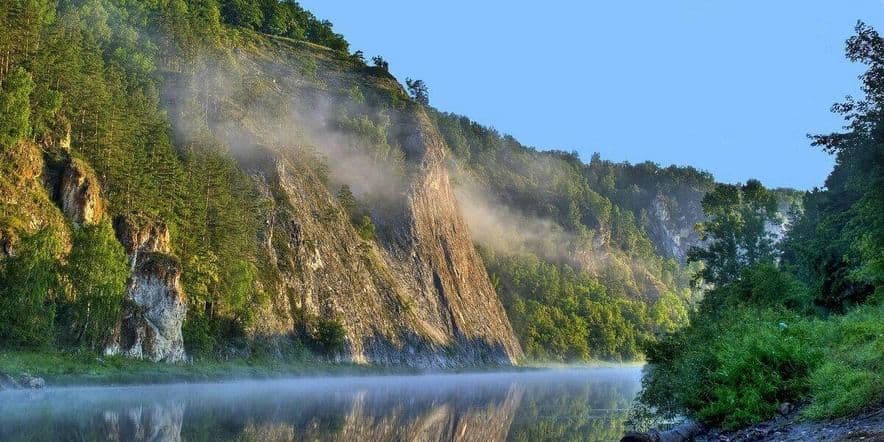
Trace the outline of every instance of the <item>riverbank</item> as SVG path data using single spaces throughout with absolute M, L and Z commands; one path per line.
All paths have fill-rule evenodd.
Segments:
M 91 353 L 0 351 L 0 372 L 16 379 L 26 375 L 44 379 L 47 386 L 155 384 L 181 382 L 213 382 L 240 379 L 263 379 L 298 376 L 323 375 L 335 376 L 381 374 L 401 374 L 418 373 L 416 369 L 405 367 L 383 367 L 334 362 L 315 358 L 288 359 L 260 358 L 219 361 L 211 360 L 172 364 L 135 360 L 116 356 L 107 357 Z
M 6 375 L 15 380 L 28 376 L 43 379 L 46 386 L 104 386 L 175 383 L 217 382 L 248 379 L 265 379 L 314 376 L 349 376 L 422 374 L 428 372 L 451 373 L 475 373 L 493 371 L 531 371 L 549 369 L 582 368 L 598 368 L 641 365 L 644 363 L 619 363 L 600 361 L 575 365 L 528 362 L 518 366 L 472 366 L 446 369 L 426 370 L 404 366 L 382 366 L 336 362 L 311 355 L 281 359 L 270 357 L 263 358 L 233 359 L 227 361 L 205 360 L 171 364 L 137 360 L 116 356 L 109 357 L 88 352 L 34 351 L 0 351 L 0 375 Z
M 884 402 L 855 415 L 833 419 L 818 421 L 811 421 L 802 417 L 801 409 L 786 406 L 774 419 L 748 426 L 739 430 L 727 431 L 702 426 L 690 419 L 666 431 L 652 431 L 645 433 L 628 432 L 620 442 L 657 442 L 661 441 L 676 442 L 746 442 L 750 441 L 764 442 L 833 441 L 864 441 L 869 442 L 884 441 Z
M 884 441 L 884 403 L 877 407 L 854 416 L 816 422 L 801 419 L 799 411 L 792 411 L 785 415 L 780 415 L 774 419 L 747 427 L 738 431 L 722 432 L 715 430 L 706 430 L 693 439 L 697 442 L 717 442 L 726 441 L 730 442 L 751 441 L 789 442 L 808 441 L 864 441 L 869 442 Z

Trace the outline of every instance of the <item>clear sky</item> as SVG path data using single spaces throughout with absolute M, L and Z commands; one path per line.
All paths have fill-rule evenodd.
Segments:
M 301 4 L 322 19 L 330 19 L 356 50 L 363 50 L 367 58 L 380 53 L 390 62 L 391 70 L 402 82 L 407 77 L 423 79 L 429 85 L 431 104 L 441 110 L 462 114 L 536 147 L 578 151 L 586 161 L 597 150 L 606 160 L 691 165 L 712 172 L 720 181 L 733 182 L 759 177 L 768 187 L 786 186 L 804 189 L 821 186 L 834 161 L 829 156 L 810 147 L 806 135 L 839 129 L 842 120 L 827 110 L 847 94 L 857 95 L 859 67 L 843 58 L 844 40 L 849 37 L 858 18 L 884 31 L 884 0 L 785 0 L 561 1 L 534 2 L 485 0 L 406 1 L 302 0 Z

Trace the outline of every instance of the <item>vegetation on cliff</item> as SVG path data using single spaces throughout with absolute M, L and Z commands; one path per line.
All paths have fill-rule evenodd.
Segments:
M 156 2 L 20 0 L 0 5 L 0 19 L 7 30 L 0 38 L 0 102 L 5 110 L 0 124 L 4 194 L 0 242 L 9 253 L 0 262 L 8 304 L 16 304 L 38 332 L 7 328 L 7 345 L 100 348 L 114 324 L 128 271 L 118 249 L 108 242 L 109 220 L 121 216 L 162 221 L 169 228 L 171 252 L 181 267 L 181 281 L 188 305 L 183 337 L 190 356 L 201 357 L 250 353 L 266 345 L 255 340 L 255 328 L 268 322 L 265 312 L 287 307 L 273 300 L 275 288 L 287 284 L 279 270 L 295 274 L 302 265 L 283 259 L 300 240 L 297 226 L 286 226 L 270 236 L 265 230 L 283 208 L 280 184 L 259 172 L 280 138 L 292 145 L 291 157 L 338 199 L 317 216 L 330 221 L 335 206 L 341 206 L 366 251 L 392 231 L 379 217 L 390 207 L 388 193 L 356 192 L 332 175 L 335 159 L 311 146 L 310 120 L 297 130 L 261 116 L 289 112 L 282 74 L 298 86 L 302 98 L 317 95 L 316 108 L 330 107 L 327 123 L 337 143 L 359 147 L 383 176 L 396 180 L 408 171 L 396 114 L 411 105 L 401 86 L 390 78 L 382 58 L 369 68 L 360 53 L 349 55 L 347 41 L 294 2 L 223 0 Z M 571 250 L 559 257 L 528 247 L 503 253 L 478 241 L 518 334 L 531 358 L 544 360 L 629 359 L 639 357 L 641 343 L 682 323 L 692 295 L 679 259 L 652 238 L 648 210 L 667 186 L 687 186 L 692 199 L 710 185 L 711 176 L 689 169 L 618 165 L 596 159 L 587 166 L 572 154 L 536 152 L 465 119 L 432 111 L 433 120 L 443 135 L 464 183 L 480 182 L 483 191 L 528 216 L 550 218 L 569 239 Z M 74 158 L 93 168 L 109 213 L 96 227 L 64 222 L 52 200 L 64 158 Z M 326 353 L 342 345 L 341 325 L 334 315 L 305 312 L 296 314 L 291 336 Z M 427 103 L 427 86 L 417 79 L 408 83 L 418 102 Z M 549 167 L 531 172 L 526 183 L 515 172 L 538 160 Z M 251 131 L 272 134 L 253 141 L 230 127 L 233 121 Z M 43 272 L 20 273 L 20 260 L 31 259 Z M 419 307 L 406 303 L 397 308 L 407 312 Z M 40 284 L 27 281 L 44 274 Z M 255 32 L 281 37 L 273 40 Z
M 697 277 L 710 287 L 696 312 L 691 313 L 691 325 L 648 346 L 649 369 L 644 380 L 643 401 L 666 413 L 687 413 L 707 423 L 731 429 L 771 418 L 782 403 L 808 402 L 803 414 L 813 419 L 849 415 L 884 402 L 884 296 L 882 292 L 884 252 L 884 141 L 882 137 L 884 104 L 884 40 L 875 30 L 861 23 L 847 43 L 847 58 L 864 63 L 868 69 L 861 77 L 865 97 L 833 106 L 846 120 L 845 132 L 813 137 L 814 144 L 835 155 L 837 162 L 824 187 L 804 195 L 804 209 L 782 242 L 777 245 L 763 227 L 772 210 L 772 194 L 755 181 L 740 187 L 720 185 L 703 199 L 703 207 L 710 219 L 700 225 L 709 242 L 690 255 L 706 265 Z

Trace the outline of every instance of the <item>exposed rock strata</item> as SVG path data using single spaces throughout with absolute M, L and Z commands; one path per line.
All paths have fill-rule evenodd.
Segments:
M 377 242 L 363 240 L 356 234 L 345 213 L 325 187 L 320 186 L 310 170 L 287 160 L 284 153 L 257 174 L 259 187 L 276 202 L 265 233 L 265 243 L 280 277 L 272 310 L 261 314 L 259 334 L 288 334 L 306 317 L 336 318 L 347 330 L 345 349 L 337 355 L 340 360 L 424 367 L 443 367 L 483 363 L 512 364 L 523 354 L 460 214 L 443 162 L 445 146 L 422 110 L 416 110 L 412 120 L 400 129 L 408 135 L 406 148 L 413 167 L 409 186 L 398 205 L 374 217 L 381 233 Z
M 94 172 L 82 161 L 75 159 L 71 159 L 64 168 L 59 185 L 59 201 L 62 211 L 70 221 L 77 225 L 86 225 L 99 223 L 104 214 L 104 203 L 100 193 L 100 186 Z
M 109 354 L 120 354 L 130 357 L 155 361 L 176 362 L 186 359 L 181 328 L 186 316 L 186 298 L 180 285 L 181 265 L 175 257 L 170 255 L 168 229 L 161 223 L 147 221 L 140 217 L 120 217 L 115 222 L 115 228 L 119 239 L 129 256 L 132 268 L 121 318 L 115 329 L 111 342 L 105 352 Z

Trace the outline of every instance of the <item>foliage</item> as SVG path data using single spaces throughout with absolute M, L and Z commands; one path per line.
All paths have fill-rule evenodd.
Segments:
M 374 66 L 375 67 L 381 69 L 385 72 L 389 72 L 389 64 L 381 55 L 377 55 L 372 57 L 372 62 Z
M 812 300 L 806 287 L 792 274 L 782 270 L 770 262 L 756 264 L 741 271 L 735 281 L 708 290 L 700 303 L 699 311 L 710 318 L 728 314 L 731 310 L 746 306 L 755 306 L 767 308 L 784 308 L 800 313 L 813 313 Z
M 67 339 L 75 345 L 84 345 L 94 350 L 100 349 L 105 343 L 114 324 L 118 320 L 124 296 L 125 286 L 129 273 L 127 258 L 123 248 L 117 240 L 110 222 L 106 220 L 96 225 L 76 228 L 73 234 L 73 246 L 63 270 L 69 288 L 67 297 L 62 304 L 60 317 L 65 323 L 60 325 L 67 330 Z
M 667 337 L 648 350 L 650 368 L 643 381 L 642 400 L 668 413 L 689 413 L 709 424 L 735 428 L 771 418 L 780 402 L 798 402 L 809 399 L 810 403 L 804 414 L 816 419 L 848 415 L 884 399 L 884 380 L 881 368 L 884 363 L 881 316 L 883 307 L 879 304 L 865 306 L 843 316 L 825 320 L 808 317 L 780 308 L 774 309 L 745 305 L 731 308 L 727 314 L 714 318 L 698 315 L 690 327 Z
M 348 52 L 349 45 L 342 35 L 334 32 L 332 23 L 326 20 L 319 20 L 310 12 L 302 8 L 295 0 L 219 0 L 221 17 L 225 23 L 260 31 L 264 33 L 297 39 L 302 39 L 331 48 L 344 53 Z
M 0 148 L 5 147 L 29 135 L 30 127 L 30 110 L 29 97 L 34 88 L 34 84 L 29 73 L 21 68 L 17 68 L 4 78 L 0 76 Z
M 21 239 L 14 257 L 0 260 L 0 339 L 0 346 L 17 348 L 22 347 L 39 347 L 48 345 L 52 340 L 55 322 L 55 299 L 60 293 L 61 287 L 59 279 L 60 270 L 58 258 L 62 250 L 62 246 L 52 231 L 45 229 Z
M 631 360 L 640 358 L 642 346 L 656 331 L 675 327 L 680 315 L 684 315 L 684 309 L 678 301 L 667 307 L 665 303 L 674 303 L 670 296 L 661 297 L 650 308 L 657 311 L 652 316 L 644 302 L 610 294 L 600 282 L 586 273 L 578 271 L 568 265 L 549 263 L 531 254 L 497 254 L 481 248 L 483 258 L 517 335 L 520 339 L 527 356 L 533 360 L 584 361 L 592 359 Z
M 884 117 L 884 39 L 873 29 L 860 22 L 856 28 L 856 34 L 847 41 L 847 59 L 865 64 L 868 69 L 861 77 L 865 98 L 859 100 L 849 97 L 846 102 L 833 106 L 834 111 L 844 116 L 847 125 L 844 132 L 815 136 L 813 144 L 835 155 L 837 164 L 825 182 L 825 190 L 814 190 L 805 196 L 805 213 L 796 222 L 785 243 L 783 261 L 815 291 L 817 303 L 826 308 L 842 311 L 849 306 L 862 302 L 884 283 L 884 135 L 882 121 Z
M 342 185 L 336 196 L 347 214 L 358 235 L 364 240 L 369 241 L 375 239 L 376 230 L 369 213 L 367 209 L 357 201 L 348 185 Z
M 837 317 L 830 321 L 817 321 L 813 324 L 815 328 L 815 338 L 822 342 L 828 353 L 817 368 L 810 374 L 810 383 L 812 403 L 803 413 L 814 420 L 846 416 L 862 411 L 866 406 L 884 401 L 884 337 L 884 304 L 879 300 L 853 310 L 843 316 Z
M 783 243 L 782 264 L 778 267 L 767 253 L 768 244 L 756 248 L 756 259 L 749 259 L 751 247 L 767 240 L 760 233 L 770 202 L 760 185 L 754 191 L 761 204 L 739 195 L 746 189 L 720 188 L 703 201 L 713 227 L 709 248 L 693 253 L 707 264 L 703 278 L 716 284 L 691 319 L 691 325 L 648 346 L 649 367 L 641 399 L 667 413 L 689 413 L 709 423 L 733 428 L 771 418 L 778 402 L 810 400 L 803 414 L 816 419 L 850 415 L 884 400 L 884 306 L 880 297 L 884 270 L 881 265 L 884 209 L 881 117 L 884 113 L 884 40 L 874 30 L 861 23 L 847 43 L 847 58 L 867 64 L 869 70 L 861 77 L 866 98 L 860 101 L 851 99 L 834 107 L 849 122 L 845 132 L 814 137 L 814 144 L 837 155 L 836 165 L 826 181 L 826 189 L 806 193 L 803 208 Z M 811 303 L 822 309 L 821 318 L 814 315 Z
M 324 318 L 320 318 L 316 320 L 315 329 L 312 334 L 311 345 L 322 354 L 331 355 L 343 349 L 345 343 L 346 331 L 341 322 L 335 319 Z
M 419 103 L 423 105 L 429 105 L 429 90 L 427 86 L 423 80 L 413 80 L 410 78 L 406 78 L 406 83 L 408 90 L 412 97 Z
M 773 235 L 765 227 L 776 220 L 777 198 L 757 180 L 750 180 L 743 186 L 720 184 L 703 198 L 703 211 L 709 219 L 697 226 L 704 245 L 690 249 L 688 261 L 703 261 L 704 266 L 697 276 L 703 282 L 715 285 L 724 285 L 734 281 L 743 269 L 759 263 L 773 262 L 775 255 Z

